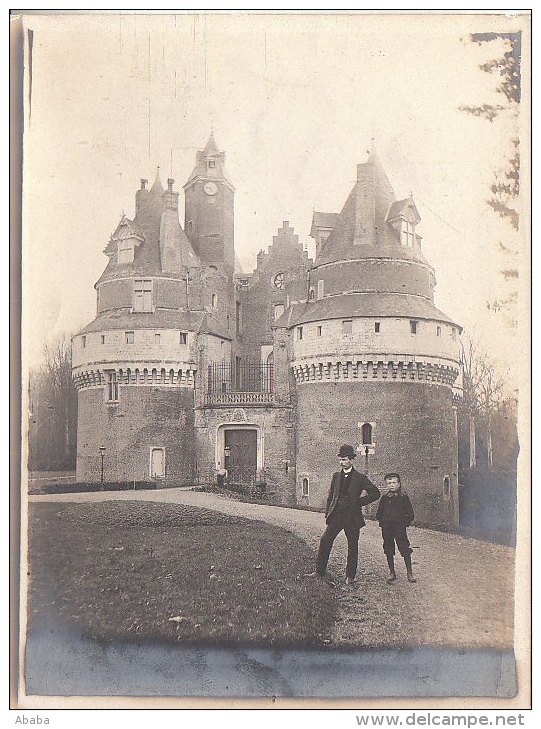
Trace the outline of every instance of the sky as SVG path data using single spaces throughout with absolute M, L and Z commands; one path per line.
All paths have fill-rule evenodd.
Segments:
M 500 54 L 503 44 L 472 44 L 469 33 L 526 29 L 525 19 L 485 15 L 397 15 L 391 14 L 249 15 L 98 14 L 94 15 L 26 15 L 24 28 L 33 30 L 31 101 L 28 73 L 26 77 L 23 192 L 23 349 L 28 365 L 40 363 L 44 342 L 64 332 L 73 333 L 95 317 L 95 284 L 106 264 L 105 247 L 123 212 L 134 215 L 134 196 L 142 177 L 152 182 L 159 164 L 163 181 L 172 176 L 179 191 L 183 223 L 182 189 L 211 130 L 226 155 L 226 168 L 235 187 L 235 247 L 245 272 L 253 268 L 258 251 L 267 248 L 283 221 L 288 219 L 311 254 L 314 243 L 309 236 L 312 210 L 339 212 L 356 180 L 356 164 L 365 161 L 373 144 L 399 200 L 412 192 L 422 219 L 417 231 L 423 236 L 423 252 L 436 271 L 436 305 L 478 339 L 513 388 L 516 384 L 515 357 L 517 339 L 528 329 L 527 316 L 519 315 L 519 328 L 510 327 L 507 315 L 487 311 L 486 301 L 508 296 L 509 288 L 499 270 L 514 265 L 497 253 L 498 243 L 511 243 L 511 228 L 486 205 L 487 190 L 517 131 L 517 120 L 507 113 L 492 123 L 459 110 L 459 106 L 503 102 L 494 91 L 494 79 L 479 69 L 479 64 Z M 523 283 L 529 276 L 529 244 L 524 238 L 519 262 Z M 526 297 L 518 305 L 528 311 Z

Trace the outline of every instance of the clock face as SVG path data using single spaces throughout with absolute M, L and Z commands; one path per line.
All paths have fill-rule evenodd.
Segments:
M 217 186 L 214 182 L 206 182 L 204 185 L 204 191 L 207 195 L 211 196 L 215 195 L 218 191 L 218 187 Z

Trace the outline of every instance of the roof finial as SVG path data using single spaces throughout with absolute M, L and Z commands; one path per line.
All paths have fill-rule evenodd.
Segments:
M 160 176 L 160 167 L 158 164 L 156 167 L 156 177 L 151 189 L 151 192 L 159 192 L 159 193 L 163 192 L 163 187 L 161 183 Z

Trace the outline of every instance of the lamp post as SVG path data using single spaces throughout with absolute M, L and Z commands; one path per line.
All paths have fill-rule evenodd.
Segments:
M 100 481 L 102 485 L 104 481 L 104 460 L 106 451 L 106 447 L 102 445 L 99 449 L 100 454 L 101 458 L 101 477 Z
M 365 446 L 365 475 L 369 474 L 368 473 L 369 459 L 369 447 L 367 446 Z

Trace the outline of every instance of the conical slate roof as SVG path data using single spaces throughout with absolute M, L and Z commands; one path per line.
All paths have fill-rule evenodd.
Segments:
M 418 245 L 408 248 L 401 245 L 399 225 L 393 225 L 389 216 L 390 210 L 398 219 L 408 204 L 414 207 L 417 223 L 419 217 L 412 200 L 397 201 L 394 191 L 376 154 L 372 151 L 366 163 L 357 165 L 357 180 L 341 211 L 336 218 L 333 229 L 322 248 L 316 261 L 316 265 L 337 260 L 377 257 L 419 261 L 428 265 Z

